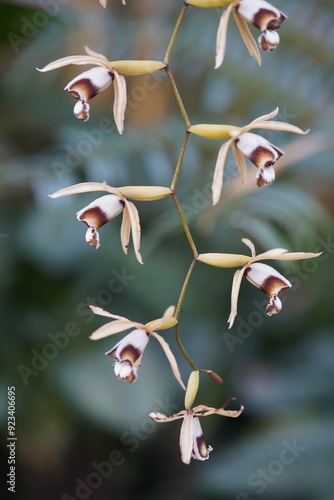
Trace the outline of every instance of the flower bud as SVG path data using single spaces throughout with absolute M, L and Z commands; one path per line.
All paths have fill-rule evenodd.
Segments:
M 191 407 L 196 397 L 199 385 L 199 371 L 192 371 L 189 377 L 185 396 L 185 408 L 188 409 Z
M 213 381 L 219 384 L 222 384 L 223 382 L 223 380 L 218 374 L 211 370 L 205 370 L 201 369 L 200 371 L 208 374 Z
M 172 194 L 170 188 L 159 186 L 125 186 L 118 189 L 125 196 L 130 199 L 135 200 L 146 201 L 157 200 L 163 198 Z
M 103 67 L 95 67 L 83 73 L 82 73 L 76 77 L 68 83 L 64 90 L 70 92 L 73 97 L 82 101 L 88 101 L 98 94 L 110 85 L 113 81 L 114 76 L 107 68 Z
M 150 60 L 120 60 L 116 61 L 111 61 L 110 64 L 118 73 L 124 76 L 130 76 L 150 74 L 163 69 L 166 67 L 166 64 L 160 61 Z
M 203 8 L 214 8 L 225 7 L 232 3 L 235 0 L 186 0 L 186 4 L 195 6 Z
M 227 268 L 234 267 L 242 266 L 249 261 L 250 257 L 240 254 L 211 253 L 206 253 L 204 254 L 200 254 L 197 258 L 197 260 L 206 264 L 214 266 Z
M 188 132 L 197 135 L 210 139 L 220 139 L 218 140 L 230 139 L 235 132 L 240 130 L 240 127 L 229 125 L 202 124 L 192 125 L 188 130 Z

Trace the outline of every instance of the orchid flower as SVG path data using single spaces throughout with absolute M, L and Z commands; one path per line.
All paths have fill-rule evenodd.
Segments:
M 89 101 L 112 84 L 114 84 L 114 103 L 113 110 L 115 123 L 119 133 L 122 134 L 124 129 L 124 120 L 127 101 L 127 97 L 126 82 L 124 76 L 128 76 L 152 73 L 165 68 L 166 66 L 163 62 L 157 61 L 147 61 L 143 60 L 135 61 L 110 61 L 103 55 L 90 49 L 87 45 L 85 48 L 86 55 L 77 55 L 65 57 L 52 62 L 37 71 L 45 72 L 60 68 L 71 64 L 78 65 L 93 65 L 93 68 L 78 75 L 66 85 L 65 90 L 69 92 L 77 101 L 74 107 L 74 113 L 76 117 L 84 121 L 88 121 L 90 106 Z
M 279 37 L 277 30 L 287 17 L 280 10 L 263 0 L 186 0 L 187 4 L 205 8 L 212 8 L 227 7 L 221 17 L 218 29 L 216 41 L 216 55 L 215 68 L 220 67 L 223 61 L 225 52 L 227 28 L 230 17 L 232 13 L 243 41 L 251 56 L 261 65 L 261 57 L 256 43 L 250 31 L 247 23 L 251 24 L 260 30 L 261 34 L 258 38 L 258 45 L 264 51 L 271 51 L 275 49 L 279 43 Z
M 119 188 L 115 188 L 104 183 L 92 182 L 85 182 L 61 189 L 48 196 L 55 198 L 80 193 L 103 191 L 110 193 L 98 198 L 77 213 L 77 218 L 88 226 L 86 234 L 86 241 L 97 249 L 100 246 L 98 229 L 123 211 L 123 216 L 121 228 L 121 242 L 124 253 L 127 254 L 130 237 L 131 232 L 136 257 L 139 263 L 143 263 L 140 251 L 140 246 L 141 230 L 138 212 L 136 207 L 128 198 L 136 200 L 147 201 L 157 200 L 172 194 L 171 189 L 160 186 L 126 186 Z
M 284 153 L 279 148 L 272 144 L 260 135 L 248 131 L 255 129 L 264 129 L 284 131 L 300 134 L 308 134 L 308 129 L 306 132 L 295 126 L 285 122 L 273 121 L 268 121 L 277 116 L 279 110 L 277 107 L 273 112 L 259 117 L 243 127 L 228 125 L 200 124 L 191 126 L 188 130 L 191 133 L 210 139 L 229 139 L 220 148 L 215 168 L 212 186 L 213 200 L 214 205 L 218 202 L 222 191 L 225 162 L 229 148 L 231 148 L 240 174 L 242 178 L 243 184 L 245 184 L 247 169 L 244 156 L 251 160 L 258 168 L 258 172 L 256 178 L 256 182 L 259 187 L 271 184 L 275 178 L 275 173 L 273 166 L 276 162 Z
M 150 412 L 149 417 L 156 422 L 161 423 L 169 422 L 179 419 L 183 419 L 180 435 L 180 445 L 181 459 L 184 464 L 189 464 L 192 458 L 202 461 L 209 459 L 209 453 L 214 449 L 209 445 L 208 447 L 205 442 L 199 418 L 215 414 L 223 416 L 237 418 L 242 412 L 244 407 L 240 406 L 239 410 L 226 410 L 225 408 L 231 400 L 228 400 L 222 407 L 217 409 L 203 405 L 200 405 L 183 410 L 171 416 L 167 416 L 160 412 Z
M 248 281 L 265 293 L 270 299 L 266 309 L 269 316 L 280 312 L 282 305 L 281 301 L 278 296 L 281 291 L 292 286 L 289 281 L 272 267 L 259 262 L 262 260 L 298 260 L 318 257 L 322 253 L 300 252 L 289 252 L 285 249 L 281 248 L 276 248 L 260 254 L 256 255 L 254 244 L 247 237 L 241 240 L 251 251 L 251 257 L 239 254 L 210 253 L 200 254 L 196 260 L 214 266 L 227 268 L 232 267 L 242 266 L 242 269 L 236 271 L 234 275 L 231 294 L 231 311 L 228 320 L 229 328 L 231 328 L 237 315 L 237 303 L 242 279 L 244 275 Z
M 93 340 L 98 340 L 132 328 L 136 328 L 132 331 L 110 350 L 105 353 L 111 356 L 115 359 L 114 370 L 117 377 L 123 380 L 127 380 L 131 383 L 137 379 L 137 372 L 139 368 L 144 350 L 146 347 L 150 337 L 154 337 L 159 342 L 167 357 L 174 375 L 181 386 L 185 391 L 185 386 L 181 378 L 176 360 L 168 344 L 163 337 L 156 333 L 156 330 L 161 330 L 170 328 L 176 325 L 178 321 L 174 316 L 175 306 L 171 306 L 167 308 L 162 317 L 145 324 L 133 321 L 121 316 L 115 315 L 108 312 L 97 306 L 88 305 L 94 314 L 110 318 L 114 320 L 104 325 L 92 333 L 90 337 Z
M 127 100 L 126 84 L 124 76 L 120 75 L 105 56 L 92 50 L 86 46 L 85 49 L 86 55 L 78 55 L 65 57 L 52 62 L 47 65 L 38 71 L 45 72 L 60 68 L 71 64 L 80 65 L 92 65 L 95 67 L 79 75 L 70 82 L 65 88 L 74 98 L 78 100 L 74 108 L 74 113 L 76 117 L 85 121 L 89 120 L 89 112 L 90 106 L 88 101 L 98 94 L 114 82 L 114 115 L 115 123 L 120 134 L 122 134 L 124 129 L 124 118 Z

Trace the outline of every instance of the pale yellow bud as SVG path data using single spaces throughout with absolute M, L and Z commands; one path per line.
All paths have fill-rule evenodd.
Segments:
M 199 371 L 192 371 L 189 377 L 185 396 L 185 409 L 189 409 L 192 405 L 196 397 L 199 385 Z
M 167 66 L 163 62 L 159 61 L 151 60 L 119 60 L 117 61 L 111 61 L 110 64 L 118 73 L 124 76 L 129 76 L 150 74 L 163 69 Z
M 251 257 L 240 254 L 211 253 L 205 253 L 201 254 L 197 257 L 197 260 L 206 264 L 213 266 L 228 268 L 241 266 L 247 263 Z
M 195 6 L 203 8 L 214 8 L 225 7 L 231 4 L 234 0 L 186 0 L 186 4 Z
M 171 195 L 172 191 L 169 188 L 160 186 L 125 186 L 120 188 L 119 187 L 119 191 L 127 198 L 134 200 L 146 201 L 157 200 Z
M 210 139 L 216 139 L 220 140 L 229 139 L 233 136 L 235 136 L 237 132 L 241 130 L 241 128 L 236 126 L 228 125 L 203 124 L 202 124 L 192 125 L 188 130 L 188 132 L 197 135 Z

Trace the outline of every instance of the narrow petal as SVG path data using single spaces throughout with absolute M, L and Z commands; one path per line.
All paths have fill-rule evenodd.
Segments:
M 123 209 L 123 215 L 120 234 L 122 247 L 125 254 L 129 253 L 128 252 L 128 248 L 130 239 L 131 229 L 131 222 L 129 212 L 126 208 L 124 211 Z
M 224 410 L 233 399 L 234 402 L 235 398 L 230 398 L 225 402 L 223 406 L 217 409 L 212 407 L 209 407 L 205 405 L 199 405 L 193 408 L 194 417 L 195 416 L 208 416 L 214 414 L 235 418 L 239 416 L 242 412 L 244 408 L 241 404 L 239 410 Z
M 42 68 L 35 68 L 41 72 L 45 72 L 60 68 L 71 64 L 78 65 L 92 65 L 104 67 L 110 67 L 100 59 L 96 57 L 87 56 L 83 55 L 76 55 L 74 56 L 67 56 L 63 58 L 58 59 L 50 63 Z
M 231 145 L 232 152 L 238 168 L 240 174 L 242 179 L 243 187 L 246 184 L 247 170 L 246 162 L 243 155 L 236 146 L 234 141 Z
M 85 48 L 85 50 L 86 54 L 90 56 L 98 59 L 102 61 L 107 65 L 109 65 L 109 61 L 107 57 L 102 54 L 90 49 L 90 47 L 86 45 Z M 105 0 L 103 1 L 108 1 L 106 0 Z
M 219 415 L 233 418 L 237 418 L 243 411 L 244 410 L 244 406 L 241 405 L 239 409 L 240 410 L 225 410 L 223 406 L 223 408 L 216 409 L 215 414 Z
M 247 238 L 242 238 L 241 240 L 251 251 L 251 256 L 254 257 L 256 256 L 256 252 L 255 247 L 252 241 Z
M 202 461 L 209 459 L 209 453 L 214 449 L 210 445 L 208 446 L 206 445 L 200 422 L 198 417 L 193 417 L 193 443 L 192 458 Z
M 283 254 L 282 254 L 274 258 L 277 260 L 296 260 L 307 259 L 316 257 L 321 256 L 322 252 L 317 253 L 307 252 L 291 252 Z
M 124 120 L 127 101 L 127 97 L 126 82 L 124 76 L 118 74 L 117 71 L 114 71 L 115 80 L 114 81 L 114 105 L 113 110 L 115 123 L 117 127 L 119 133 L 122 134 L 124 129 Z
M 97 306 L 91 305 L 87 305 L 87 309 L 88 307 L 94 314 L 115 319 L 126 320 L 130 322 L 127 318 L 117 315 L 111 313 Z
M 230 147 L 234 139 L 230 139 L 225 143 L 220 148 L 215 168 L 212 186 L 213 201 L 213 205 L 217 204 L 221 195 L 222 188 L 225 163 L 229 147 Z
M 261 116 L 253 120 L 249 125 L 254 124 L 258 122 L 263 122 L 271 119 L 277 116 L 279 109 L 277 106 L 272 112 Z M 242 132 L 244 129 L 243 127 Z
M 234 18 L 241 36 L 244 42 L 244 43 L 250 54 L 255 60 L 261 67 L 261 56 L 256 42 L 253 36 L 250 31 L 246 21 L 239 16 L 233 11 Z
M 242 132 L 247 132 L 245 131 L 251 130 L 255 128 L 268 129 L 273 130 L 284 131 L 305 135 L 309 133 L 309 130 L 304 131 L 298 127 L 288 123 L 275 121 L 269 121 L 260 122 L 262 121 L 257 121 L 257 122 L 252 124 L 252 123 L 242 128 Z
M 171 305 L 165 310 L 162 317 L 165 319 L 169 319 L 173 317 L 176 309 L 175 305 Z
M 143 264 L 142 258 L 140 252 L 140 246 L 141 230 L 140 226 L 139 215 L 137 209 L 133 203 L 125 199 L 126 207 L 130 218 L 132 235 L 133 242 L 135 254 L 137 259 L 139 263 Z
M 185 416 L 181 426 L 180 439 L 180 443 L 181 459 L 183 463 L 188 464 L 190 463 L 192 455 L 194 438 L 194 429 L 193 416 L 191 410 L 189 410 Z
M 136 322 L 132 322 L 126 319 L 124 320 L 116 320 L 100 327 L 91 334 L 89 338 L 92 340 L 98 340 L 115 334 L 126 330 L 130 328 L 141 328 L 144 326 L 141 324 Z
M 233 326 L 234 320 L 237 315 L 237 311 L 238 297 L 240 289 L 242 278 L 244 274 L 245 270 L 245 266 L 241 269 L 236 271 L 233 278 L 232 288 L 231 295 L 231 311 L 228 320 L 229 325 L 229 329 Z
M 227 28 L 229 20 L 233 8 L 233 3 L 231 3 L 223 13 L 221 17 L 217 33 L 216 42 L 216 50 L 215 69 L 219 68 L 223 62 L 225 51 L 226 42 Z
M 175 358 L 168 344 L 165 340 L 163 340 L 165 339 L 155 332 L 150 332 L 151 335 L 156 338 L 162 347 L 168 359 L 175 377 L 183 389 L 186 390 L 186 388 L 181 378 L 180 372 Z
M 106 191 L 110 193 L 115 194 L 122 197 L 121 193 L 116 189 L 112 187 L 107 185 L 105 182 L 101 183 L 95 182 L 85 182 L 83 183 L 79 183 L 59 190 L 54 193 L 48 196 L 52 198 L 56 198 L 69 195 L 89 192 L 98 191 Z
M 250 264 L 257 261 L 269 259 L 277 259 L 282 255 L 287 253 L 287 249 L 281 248 L 275 248 L 262 253 L 250 258 L 249 263 Z
M 151 412 L 148 417 L 155 421 L 161 423 L 170 422 L 184 417 L 187 411 L 183 410 L 178 413 L 171 416 L 167 416 L 161 412 Z
M 99 0 L 100 4 L 105 8 L 106 8 L 107 2 L 107 0 Z

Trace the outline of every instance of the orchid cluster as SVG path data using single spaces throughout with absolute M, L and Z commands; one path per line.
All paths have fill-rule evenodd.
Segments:
M 271 316 L 281 312 L 282 304 L 279 294 L 293 285 L 276 269 L 261 261 L 274 260 L 297 260 L 318 257 L 320 253 L 290 252 L 283 248 L 275 248 L 256 255 L 254 244 L 247 238 L 241 238 L 252 255 L 221 253 L 217 252 L 199 253 L 175 191 L 182 165 L 183 157 L 189 138 L 196 135 L 209 139 L 224 141 L 220 148 L 213 172 L 212 193 L 212 204 L 217 204 L 223 192 L 224 168 L 229 149 L 232 153 L 244 186 L 247 178 L 247 159 L 257 167 L 256 184 L 258 188 L 272 184 L 275 178 L 275 164 L 285 152 L 252 130 L 266 129 L 301 134 L 309 133 L 294 125 L 274 120 L 278 113 L 278 108 L 265 115 L 255 118 L 248 125 L 216 124 L 191 124 L 169 66 L 170 55 L 187 9 L 191 6 L 202 8 L 225 8 L 222 13 L 217 32 L 215 69 L 219 68 L 224 60 L 228 22 L 232 15 L 242 38 L 251 56 L 261 65 L 259 49 L 270 52 L 279 45 L 279 36 L 277 31 L 287 16 L 265 0 L 185 0 L 163 61 L 149 60 L 135 60 L 113 61 L 86 46 L 84 54 L 64 57 L 48 64 L 38 71 L 45 72 L 71 65 L 93 66 L 75 77 L 64 87 L 75 99 L 74 114 L 79 120 L 88 121 L 90 114 L 90 101 L 102 91 L 113 93 L 113 112 L 116 128 L 121 135 L 124 131 L 124 123 L 127 104 L 127 90 L 126 79 L 134 75 L 144 75 L 163 70 L 169 80 L 186 129 L 182 147 L 170 186 L 129 186 L 115 187 L 103 182 L 85 182 L 63 188 L 49 196 L 53 198 L 76 194 L 100 192 L 99 196 L 76 213 L 77 219 L 87 226 L 85 241 L 97 250 L 100 246 L 99 229 L 121 214 L 122 218 L 120 237 L 122 249 L 127 254 L 131 237 L 135 256 L 139 263 L 144 264 L 140 249 L 141 229 L 137 201 L 155 202 L 168 196 L 174 203 L 193 256 L 176 305 L 166 305 L 166 309 L 160 318 L 152 320 L 144 324 L 104 310 L 94 305 L 87 304 L 93 313 L 111 320 L 90 334 L 91 340 L 98 340 L 126 331 L 131 330 L 105 353 L 114 360 L 113 368 L 117 378 L 132 384 L 136 381 L 144 353 L 152 336 L 159 343 L 171 368 L 172 373 L 180 387 L 185 392 L 184 409 L 171 416 L 154 411 L 148 416 L 157 422 L 168 422 L 178 419 L 182 420 L 180 439 L 181 460 L 188 465 L 192 459 L 207 460 L 213 447 L 205 444 L 199 418 L 214 414 L 229 417 L 238 417 L 244 409 L 241 404 L 238 409 L 225 409 L 234 398 L 230 398 L 219 409 L 202 404 L 194 406 L 199 387 L 200 375 L 204 373 L 217 383 L 222 383 L 221 377 L 211 369 L 199 368 L 189 355 L 181 340 L 180 329 L 180 316 L 192 271 L 198 263 L 223 268 L 237 268 L 232 281 L 230 313 L 226 318 L 231 329 L 238 312 L 238 299 L 243 277 L 268 296 L 267 315 Z M 174 328 L 178 347 L 191 368 L 187 384 L 183 382 L 176 358 L 165 337 L 156 332 Z M 257 44 L 250 30 L 249 24 L 260 30 Z M 108 9 L 107 0 L 99 0 L 102 6 Z

